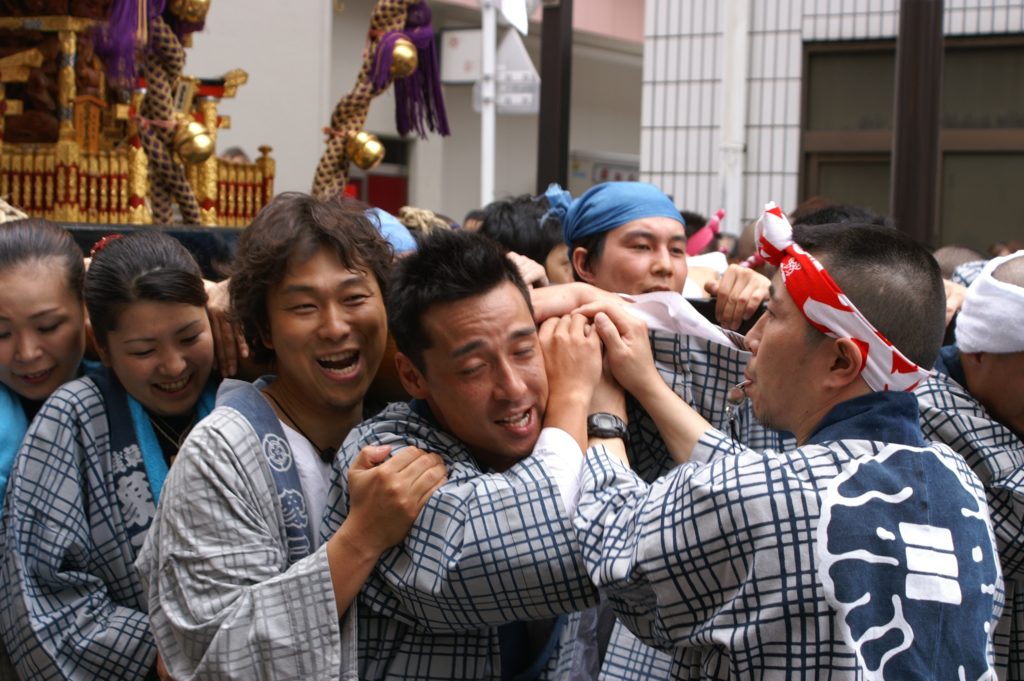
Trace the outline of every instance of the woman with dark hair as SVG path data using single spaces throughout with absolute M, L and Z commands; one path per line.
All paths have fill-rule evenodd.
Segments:
M 24 219 L 0 225 L 0 516 L 8 475 L 29 423 L 42 405 L 54 390 L 80 373 L 85 344 L 85 315 L 82 297 L 84 270 L 82 254 L 69 233 L 55 224 L 40 219 Z
M 106 679 L 143 679 L 162 671 L 150 630 L 143 588 L 132 566 L 151 523 L 168 468 L 187 432 L 212 408 L 213 343 L 205 307 L 207 299 L 198 265 L 176 240 L 154 231 L 108 240 L 94 256 L 83 287 L 93 339 L 105 367 L 58 388 L 42 406 L 28 430 L 12 471 L 3 528 L 6 545 L 1 565 L 0 632 L 20 674 L 27 678 Z
M 82 372 L 82 360 L 85 344 L 85 315 L 82 297 L 82 284 L 84 273 L 82 254 L 69 233 L 55 224 L 39 219 L 21 219 L 0 224 L 0 518 L 9 475 L 28 426 L 45 399 L 58 387 Z M 0 643 L 0 679 L 15 674 Z M 4 541 L 0 532 L 0 547 Z

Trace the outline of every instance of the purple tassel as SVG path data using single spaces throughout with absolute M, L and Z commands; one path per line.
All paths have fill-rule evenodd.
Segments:
M 393 48 L 398 39 L 406 37 L 402 31 L 392 31 L 385 34 L 378 42 L 372 74 L 372 82 L 375 91 L 379 92 L 386 88 L 391 78 L 390 70 L 393 64 Z
M 427 138 L 427 128 L 444 136 L 450 135 L 441 86 L 437 52 L 431 21 L 431 12 L 425 1 L 421 0 L 408 8 L 405 30 L 389 32 L 379 41 L 372 75 L 374 87 L 378 91 L 384 89 L 389 82 L 395 41 L 403 37 L 409 39 L 417 48 L 418 65 L 416 71 L 407 78 L 395 80 L 396 112 L 396 128 L 403 137 L 414 129 L 421 138 Z
M 94 27 L 93 38 L 96 53 L 103 61 L 112 84 L 118 87 L 129 88 L 134 87 L 139 55 L 146 49 L 146 45 L 136 45 L 136 33 L 140 0 L 113 0 L 109 20 Z M 202 29 L 202 25 L 183 22 L 168 11 L 164 19 L 180 40 L 187 34 Z M 165 12 L 166 0 L 147 0 L 148 24 L 152 23 Z

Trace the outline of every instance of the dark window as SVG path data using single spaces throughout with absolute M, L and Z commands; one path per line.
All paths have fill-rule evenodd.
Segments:
M 1024 194 L 1019 188 L 1024 178 L 1024 35 L 947 39 L 944 61 L 940 147 L 940 215 L 936 238 L 937 244 L 959 244 L 983 250 L 994 241 L 1016 238 L 1023 232 Z M 895 41 L 865 41 L 846 43 L 806 43 L 804 55 L 802 150 L 800 197 L 822 196 L 838 202 L 862 205 L 887 214 L 891 209 L 891 162 L 895 67 Z

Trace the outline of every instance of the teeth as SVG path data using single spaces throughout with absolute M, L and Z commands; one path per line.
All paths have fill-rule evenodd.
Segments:
M 163 390 L 169 392 L 173 392 L 181 389 L 186 386 L 189 380 L 187 376 L 186 378 L 176 381 L 168 383 L 162 383 L 156 385 Z
M 46 369 L 38 372 L 27 374 L 21 374 L 21 378 L 29 380 L 33 380 L 41 378 L 50 372 L 50 369 Z
M 357 355 L 357 351 L 353 350 L 321 357 L 319 361 L 324 362 L 343 362 L 350 361 Z
M 498 422 L 504 424 L 514 427 L 520 427 L 525 426 L 529 419 L 529 411 L 527 411 L 518 416 L 514 416 L 504 419 L 499 420 Z
M 320 365 L 329 371 L 336 373 L 346 373 L 353 369 L 358 359 L 358 351 L 353 350 L 334 354 L 322 357 L 317 360 Z

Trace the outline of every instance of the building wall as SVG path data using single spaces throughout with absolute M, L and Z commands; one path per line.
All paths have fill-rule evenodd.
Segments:
M 573 26 L 575 30 L 633 42 L 641 42 L 644 36 L 643 29 L 644 0 L 574 0 Z M 444 0 L 449 4 L 465 6 L 476 10 L 480 5 L 480 0 Z M 530 21 L 539 22 L 543 11 L 541 1 L 532 0 L 537 7 L 530 17 Z M 527 0 L 528 8 L 531 0 Z
M 222 101 L 219 111 L 231 117 L 231 128 L 218 132 L 217 151 L 240 145 L 252 159 L 258 156 L 258 145 L 270 145 L 277 164 L 276 191 L 310 191 L 317 160 L 323 147 L 323 129 L 329 112 L 328 88 L 331 36 L 331 0 L 307 0 L 285 3 L 252 0 L 248 2 L 212 2 L 204 31 L 193 35 L 193 46 L 187 49 L 186 74 L 204 77 L 217 76 L 235 68 L 244 68 L 249 74 L 249 82 L 239 88 L 236 98 Z
M 647 0 L 645 11 L 645 37 L 641 142 L 641 177 L 662 187 L 681 207 L 709 214 L 722 205 L 720 131 L 724 0 Z M 742 221 L 727 219 L 727 228 L 733 232 L 758 213 L 765 201 L 775 200 L 788 210 L 796 205 L 798 189 L 802 52 L 804 41 L 848 40 L 894 38 L 898 30 L 899 0 L 750 0 L 749 55 L 747 89 L 746 152 L 744 163 L 745 190 Z M 1017 33 L 1024 31 L 1024 3 L 1020 0 L 946 0 L 944 23 L 946 35 Z
M 605 39 L 598 46 L 584 38 L 574 48 L 570 124 L 570 149 L 639 155 L 641 72 L 642 59 L 636 47 Z M 460 222 L 467 212 L 480 206 L 480 116 L 473 108 L 473 85 L 444 85 L 445 101 L 452 135 L 444 139 L 432 134 L 427 140 L 410 137 L 409 204 L 441 212 Z M 534 193 L 536 189 L 538 119 L 536 115 L 497 115 L 496 140 L 495 198 Z M 363 36 L 373 0 L 346 0 L 345 13 L 335 14 L 332 53 L 331 102 L 335 101 L 352 86 L 359 67 L 352 57 L 361 54 Z M 393 97 L 390 90 L 373 101 L 366 128 L 377 135 L 396 137 Z M 479 12 L 449 14 L 441 2 L 434 2 L 435 29 L 479 27 Z M 536 24 L 523 41 L 539 71 L 540 39 Z M 638 22 L 643 8 L 636 7 Z
M 232 128 L 220 133 L 218 149 L 239 145 L 254 157 L 260 144 L 271 144 L 277 164 L 276 191 L 309 191 L 318 160 L 324 148 L 324 128 L 338 99 L 354 85 L 359 69 L 373 0 L 306 0 L 288 3 L 255 0 L 212 3 L 205 31 L 194 36 L 194 46 L 188 50 L 186 73 L 203 76 L 218 75 L 238 66 L 247 70 L 251 77 L 235 99 L 223 102 L 222 112 L 232 116 Z M 639 43 L 585 35 L 574 48 L 570 149 L 639 155 L 641 62 Z M 457 220 L 480 203 L 479 116 L 472 110 L 472 85 L 447 85 L 444 92 L 453 135 L 446 139 L 410 140 L 409 203 L 448 214 Z M 500 197 L 534 191 L 536 174 L 537 116 L 497 116 L 496 196 Z M 391 89 L 372 101 L 365 129 L 380 136 L 396 137 L 393 95 Z M 431 2 L 435 17 L 435 30 L 479 27 L 479 13 L 460 6 L 452 12 L 448 2 Z M 602 0 L 576 0 L 577 17 L 588 18 L 587 3 L 607 4 L 610 11 L 594 15 L 613 27 L 615 18 L 628 8 L 640 26 L 643 0 L 613 3 Z M 539 62 L 539 32 L 535 23 L 525 42 L 536 66 Z

